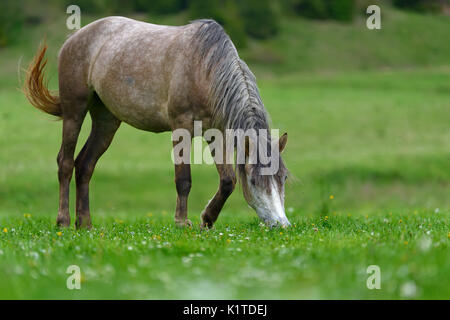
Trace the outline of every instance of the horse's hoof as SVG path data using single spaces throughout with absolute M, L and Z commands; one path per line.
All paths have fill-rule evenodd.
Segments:
M 186 227 L 190 227 L 192 226 L 192 222 L 188 219 L 183 220 L 185 221 L 177 221 L 175 222 L 176 226 L 182 228 Z
M 56 225 L 59 227 L 69 227 L 70 225 L 70 216 L 69 218 L 63 217 L 58 216 L 57 218 Z
M 85 229 L 90 230 L 92 227 L 91 221 L 85 221 L 87 222 L 81 221 L 83 222 L 77 221 L 76 220 L 75 227 L 77 229 Z
M 201 218 L 202 220 L 201 229 L 212 229 L 214 224 L 214 222 L 210 219 L 206 213 L 206 211 L 204 211 L 203 213 L 202 211 Z
M 214 227 L 213 223 L 208 222 L 204 221 L 203 221 L 200 227 L 203 230 L 209 230 L 214 228 Z
M 212 225 L 202 223 L 200 226 L 200 229 L 204 231 L 206 231 L 213 230 L 214 228 L 214 226 L 210 226 Z
M 84 224 L 80 225 L 75 225 L 75 229 L 80 230 L 84 229 L 89 230 L 93 229 L 92 228 L 92 225 L 90 224 Z

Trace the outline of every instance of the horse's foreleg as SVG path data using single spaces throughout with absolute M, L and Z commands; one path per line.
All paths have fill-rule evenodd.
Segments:
M 203 221 L 202 226 L 211 228 L 217 219 L 226 201 L 233 191 L 235 187 L 236 180 L 235 173 L 231 164 L 216 164 L 220 179 L 219 188 L 217 192 L 213 198 L 208 204 L 201 216 Z
M 187 217 L 188 214 L 187 209 L 188 198 L 192 183 L 191 176 L 190 158 L 193 128 L 190 126 L 193 124 L 193 120 L 188 116 L 181 115 L 179 119 L 174 119 L 173 131 L 180 129 L 189 130 L 189 136 L 185 135 L 181 135 L 182 141 L 173 141 L 173 145 L 175 165 L 175 183 L 177 192 L 177 196 L 175 216 L 175 224 L 180 227 L 189 226 L 193 225 Z M 176 150 L 179 146 L 183 147 L 177 152 Z
M 92 120 L 92 128 L 89 138 L 77 157 L 75 164 L 76 194 L 76 228 L 91 227 L 91 222 L 89 204 L 89 183 L 93 173 L 96 163 L 103 153 L 107 150 L 111 143 L 115 133 L 119 127 L 121 122 L 109 112 L 96 97 L 95 100 L 89 108 Z
M 175 165 L 175 181 L 177 193 L 177 199 L 175 217 L 175 221 L 176 225 L 181 227 L 186 226 L 192 225 L 191 221 L 187 218 L 187 206 L 188 198 L 191 187 L 191 171 L 190 164 L 185 164 L 181 164 Z

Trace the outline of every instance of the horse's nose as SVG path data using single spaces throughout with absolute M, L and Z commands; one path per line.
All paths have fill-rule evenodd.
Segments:
M 280 222 L 281 226 L 281 227 L 286 228 L 290 227 L 291 225 L 291 224 L 286 217 L 285 219 L 284 219 Z
M 292 226 L 291 225 L 285 214 L 284 210 L 282 210 L 275 218 L 276 221 L 278 225 L 284 228 L 288 227 Z

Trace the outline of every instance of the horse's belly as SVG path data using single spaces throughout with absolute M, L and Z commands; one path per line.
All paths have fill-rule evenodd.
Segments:
M 165 115 L 160 112 L 155 110 L 151 107 L 142 110 L 142 113 L 138 114 L 135 112 L 131 114 L 124 112 L 124 108 L 116 108 L 106 106 L 117 118 L 126 123 L 138 129 L 153 132 L 162 132 L 171 130 L 170 126 L 168 122 L 165 118 Z
M 138 84 L 133 76 L 122 76 L 106 82 L 100 81 L 94 88 L 102 101 L 112 114 L 113 114 L 120 120 L 127 123 L 132 126 L 146 131 L 157 132 L 169 131 L 171 128 L 169 120 L 167 104 L 167 97 L 164 93 L 163 89 L 156 85 L 148 86 L 140 82 Z
M 118 119 L 136 128 L 143 130 L 154 132 L 161 132 L 170 130 L 169 120 L 166 111 L 167 107 L 163 105 L 156 105 L 149 102 L 142 104 L 140 104 L 136 101 L 124 99 L 113 99 L 102 97 L 101 93 L 98 93 L 100 98 L 111 113 Z

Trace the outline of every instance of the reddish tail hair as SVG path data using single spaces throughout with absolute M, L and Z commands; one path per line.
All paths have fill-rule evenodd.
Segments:
M 47 47 L 45 41 L 43 41 L 26 71 L 26 76 L 23 88 L 23 92 L 31 104 L 38 109 L 54 116 L 61 118 L 62 114 L 60 104 L 60 100 L 58 95 L 50 92 L 47 87 L 47 82 L 44 77 L 44 71 L 47 61 L 45 54 Z

